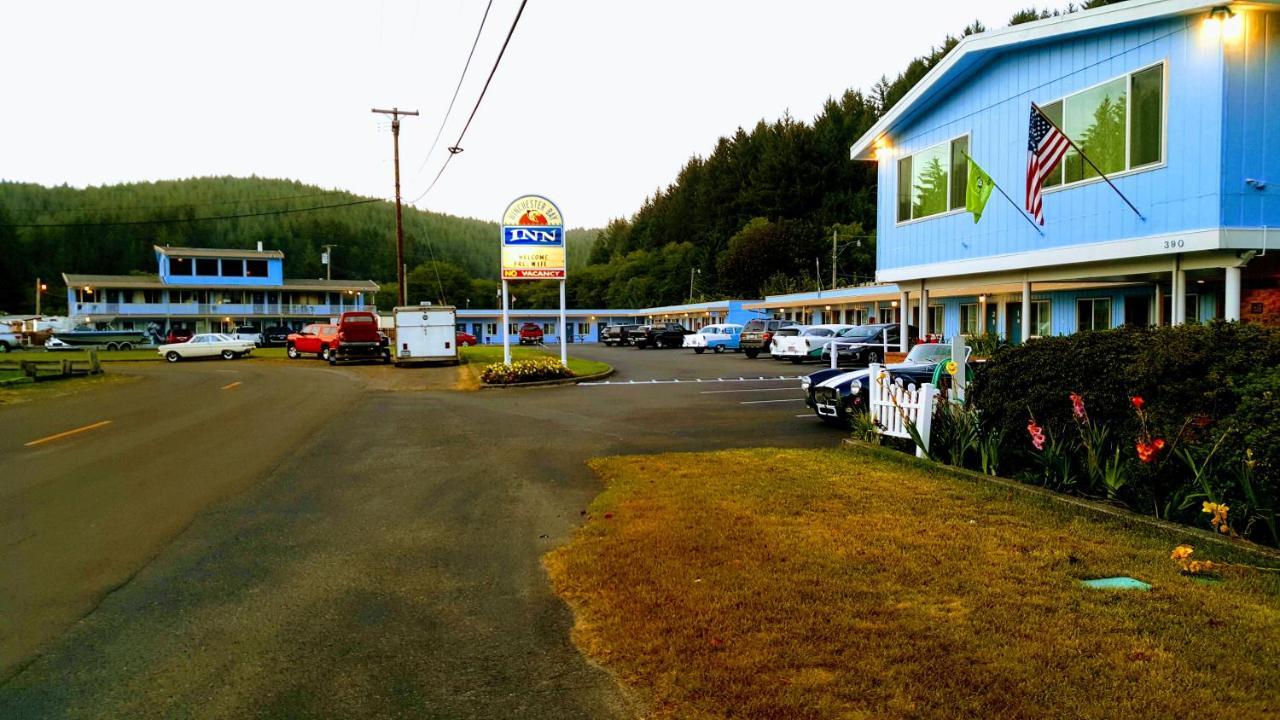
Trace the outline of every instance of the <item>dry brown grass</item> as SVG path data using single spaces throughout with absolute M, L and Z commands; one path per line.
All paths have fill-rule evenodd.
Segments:
M 869 451 L 754 450 L 602 459 L 592 464 L 608 485 L 573 541 L 545 558 L 553 584 L 576 612 L 575 641 L 647 700 L 655 718 L 1182 718 L 1274 718 L 1280 715 L 1280 577 L 1273 573 L 1228 568 L 1217 585 L 1182 576 L 1168 556 L 1175 538 Z M 1088 590 L 1077 580 L 1127 574 L 1155 584 L 1152 592 Z M 1198 545 L 1197 556 L 1222 560 L 1224 550 Z

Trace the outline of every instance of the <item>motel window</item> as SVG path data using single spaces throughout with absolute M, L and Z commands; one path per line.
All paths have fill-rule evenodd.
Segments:
M 266 260 L 257 260 L 252 259 L 244 261 L 245 271 L 244 275 L 247 277 L 257 277 L 264 278 L 268 276 L 268 265 Z
M 498 323 L 486 323 L 486 334 L 492 336 L 498 333 Z
M 191 258 L 171 257 L 169 260 L 169 274 L 175 276 L 189 276 L 193 274 L 194 263 Z
M 1118 173 L 1162 162 L 1164 142 L 1164 67 L 1162 63 L 1105 82 L 1043 106 L 1044 113 L 1073 140 L 1105 174 Z M 1044 181 L 1045 188 L 1095 179 L 1099 175 L 1075 149 L 1070 148 L 1057 168 Z
M 979 305 L 975 303 L 973 304 L 963 304 L 960 308 L 960 331 L 962 335 L 976 336 L 979 332 Z
M 1037 300 L 1032 302 L 1031 311 L 1031 326 L 1033 335 L 1039 337 L 1046 337 L 1052 334 L 1051 315 L 1051 309 L 1049 300 Z M 1109 321 L 1110 313 L 1109 306 L 1108 304 L 1107 316 Z
M 195 274 L 201 276 L 218 276 L 219 272 L 219 261 L 215 258 L 195 258 Z
M 519 330 L 519 323 L 511 322 L 508 326 L 508 335 L 514 335 L 518 334 Z
M 241 259 L 221 259 L 221 274 L 225 277 L 244 277 L 244 261 Z
M 1112 314 L 1111 309 L 1111 298 L 1097 298 L 1095 299 L 1082 299 L 1077 301 L 1077 327 L 1078 331 L 1110 329 L 1111 325 Z
M 929 305 L 928 310 L 929 324 L 928 328 L 930 334 L 942 334 L 944 331 L 944 306 L 940 305 Z
M 589 323 L 580 323 L 576 324 L 578 328 L 577 333 L 583 335 L 590 335 L 590 327 Z
M 898 165 L 898 222 L 923 218 L 964 208 L 967 179 L 967 159 L 969 137 L 963 136 L 931 147 L 901 159 Z
M 543 333 L 547 335 L 551 335 L 556 333 L 556 323 L 543 323 L 542 327 Z
M 1185 319 L 1187 323 L 1197 323 L 1201 322 L 1200 303 L 1200 296 L 1197 294 L 1187 294 L 1185 297 L 1186 308 L 1185 309 L 1186 318 Z

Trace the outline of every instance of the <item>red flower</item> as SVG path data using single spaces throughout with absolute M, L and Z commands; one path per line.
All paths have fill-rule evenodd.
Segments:
M 1152 444 L 1157 451 L 1162 450 L 1165 445 L 1165 441 L 1160 438 L 1156 438 Z
M 1077 421 L 1083 421 L 1086 417 L 1086 413 L 1083 398 L 1079 393 L 1073 392 L 1069 395 L 1073 406 L 1073 413 Z
M 1042 450 L 1046 439 L 1042 429 L 1033 419 L 1027 424 L 1027 429 L 1031 438 L 1032 443 L 1036 450 Z
M 1133 406 L 1136 410 L 1142 410 L 1145 403 L 1144 399 L 1140 396 L 1131 396 L 1131 402 Z

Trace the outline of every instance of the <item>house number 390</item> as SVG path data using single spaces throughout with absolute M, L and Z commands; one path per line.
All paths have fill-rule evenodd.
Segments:
M 1185 245 L 1185 239 L 1176 239 L 1174 240 L 1166 240 L 1162 242 L 1165 250 L 1175 250 L 1182 249 Z

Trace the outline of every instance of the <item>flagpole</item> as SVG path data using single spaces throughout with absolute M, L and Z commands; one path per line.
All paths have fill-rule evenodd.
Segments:
M 1019 213 L 1023 217 L 1027 220 L 1036 231 L 1042 236 L 1044 235 L 1043 229 L 1025 212 L 1023 208 L 1016 203 L 994 180 L 988 173 L 987 177 L 991 179 L 991 183 Z M 976 166 L 977 164 L 965 151 L 961 150 L 962 154 L 968 161 L 972 161 Z
M 1111 180 L 1064 131 L 1059 128 L 1036 103 L 1032 102 L 1032 106 L 1049 124 L 1053 126 L 1110 187 L 1135 213 L 1141 220 L 1145 221 L 1145 217 L 1136 207 L 1114 184 Z

